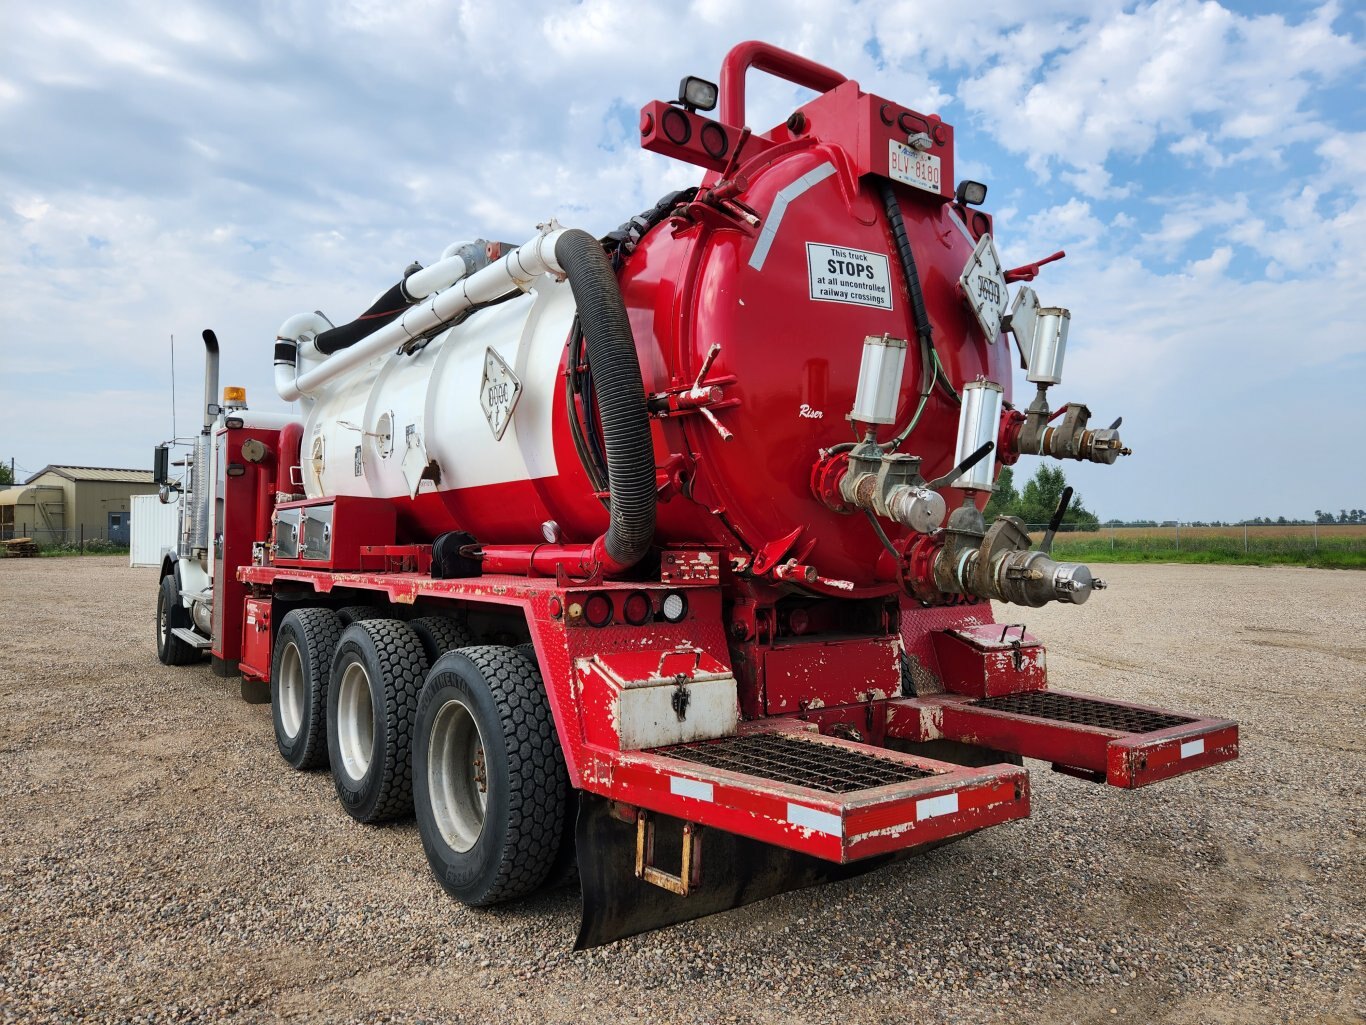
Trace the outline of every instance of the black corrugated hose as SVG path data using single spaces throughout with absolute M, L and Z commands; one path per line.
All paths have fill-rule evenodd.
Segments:
M 925 306 L 923 294 L 914 256 L 894 188 L 889 182 L 880 181 L 879 191 L 890 227 L 909 294 L 912 313 L 917 335 L 922 345 L 937 357 L 931 326 Z M 959 397 L 950 384 L 938 371 L 938 362 L 936 357 L 935 366 L 923 368 L 922 372 L 938 378 L 956 401 Z
M 609 526 L 604 541 L 607 556 L 625 568 L 643 559 L 653 541 L 656 519 L 656 480 L 652 439 L 637 351 L 625 305 L 609 259 L 599 241 L 585 231 L 570 228 L 556 241 L 555 256 L 570 282 L 586 341 L 588 361 L 592 369 L 598 414 L 605 444 L 609 493 Z

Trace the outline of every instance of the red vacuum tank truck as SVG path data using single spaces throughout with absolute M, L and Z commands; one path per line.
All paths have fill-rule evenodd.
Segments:
M 833 69 L 753 41 L 730 51 L 717 84 L 684 78 L 678 99 L 644 106 L 639 135 L 646 150 L 702 169 L 700 184 L 671 194 L 603 239 L 550 220 L 520 244 L 458 240 L 427 266 L 412 265 L 356 319 L 339 325 L 313 311 L 286 320 L 274 344 L 275 386 L 298 415 L 260 415 L 232 388 L 218 401 L 216 341 L 209 331 L 205 422 L 185 480 L 181 542 L 163 561 L 156 630 L 161 661 L 181 665 L 209 653 L 218 674 L 241 674 L 244 698 L 271 702 L 280 755 L 296 769 L 330 768 L 343 809 L 363 823 L 414 815 L 439 884 L 470 906 L 513 900 L 578 871 L 583 893 L 582 947 L 852 873 L 1029 814 L 1028 756 L 1085 781 L 1134 788 L 1237 757 L 1235 723 L 1053 689 L 1042 645 L 1007 607 L 1083 602 L 1104 585 L 1083 565 L 1058 561 L 1013 518 L 983 519 L 998 466 L 1024 456 L 1111 462 L 1126 453 L 1114 425 L 1092 428 L 1086 405 L 1049 403 L 1062 371 L 1070 313 L 1042 304 L 1030 285 L 1042 264 L 1002 269 L 981 183 L 955 180 L 955 131 L 938 117 L 865 92 Z M 745 127 L 745 78 L 752 68 L 810 88 L 819 95 L 765 133 Z M 1012 400 L 1014 349 L 1034 389 L 1024 404 Z

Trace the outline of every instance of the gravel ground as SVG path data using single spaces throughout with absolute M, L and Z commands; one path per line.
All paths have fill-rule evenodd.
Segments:
M 1113 587 L 1083 607 L 1027 611 L 1023 618 L 1049 645 L 1054 685 L 1228 716 L 1242 723 L 1242 760 L 1136 792 L 1118 792 L 1033 768 L 1034 816 L 851 882 L 795 894 L 579 955 L 569 951 L 577 925 L 577 894 L 567 888 L 506 909 L 476 913 L 447 900 L 429 876 L 415 826 L 357 826 L 338 807 L 328 775 L 290 772 L 275 751 L 268 706 L 248 706 L 206 667 L 162 668 L 153 655 L 154 572 L 128 569 L 118 557 L 0 562 L 0 794 L 5 795 L 0 878 L 0 1021 L 704 1022 L 1359 1022 L 1363 1020 L 1363 700 L 1366 696 L 1366 573 L 1194 566 L 1106 566 Z

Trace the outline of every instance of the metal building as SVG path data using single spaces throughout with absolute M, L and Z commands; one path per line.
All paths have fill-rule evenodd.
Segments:
M 0 540 L 18 537 L 31 537 L 40 544 L 107 539 L 122 546 L 129 543 L 131 496 L 157 493 L 151 470 L 49 465 L 22 484 L 0 492 Z

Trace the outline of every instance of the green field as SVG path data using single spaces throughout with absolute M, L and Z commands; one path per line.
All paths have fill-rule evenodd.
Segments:
M 1103 528 L 1087 533 L 1059 533 L 1053 548 L 1055 558 L 1086 562 L 1172 562 L 1201 564 L 1290 565 L 1313 567 L 1366 569 L 1366 525 L 1339 524 L 1318 526 L 1172 527 Z

